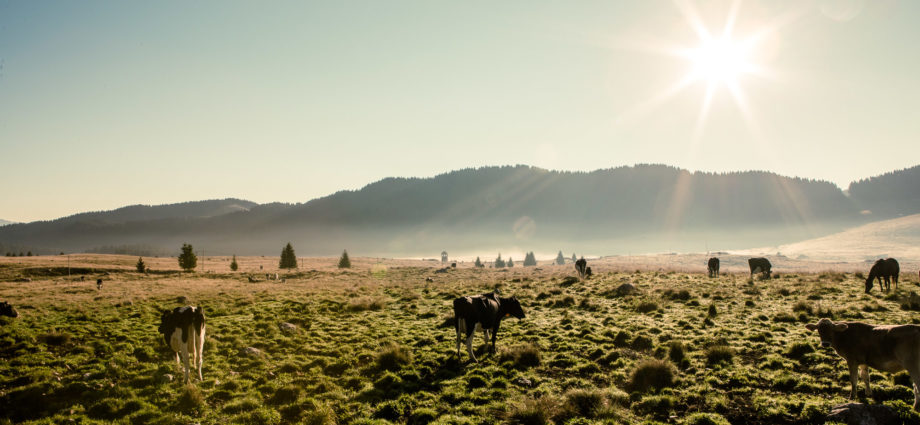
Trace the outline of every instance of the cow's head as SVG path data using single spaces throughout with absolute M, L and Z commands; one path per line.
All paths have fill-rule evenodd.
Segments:
M 873 286 L 873 278 L 870 273 L 870 277 L 867 278 L 865 282 L 865 293 L 869 293 Z
M 821 339 L 821 343 L 822 347 L 830 347 L 833 340 L 833 333 L 843 331 L 847 329 L 847 324 L 843 323 L 835 323 L 827 318 L 822 318 L 815 324 L 806 324 L 806 329 L 813 331 L 817 330 Z
M 501 305 L 507 315 L 513 316 L 519 319 L 523 319 L 525 315 L 521 306 L 520 302 L 514 297 L 501 299 Z

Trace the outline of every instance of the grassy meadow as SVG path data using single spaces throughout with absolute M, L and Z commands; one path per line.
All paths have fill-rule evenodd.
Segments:
M 0 300 L 10 302 L 21 312 L 18 319 L 0 318 L 0 423 L 146 423 L 467 424 L 507 423 L 524 424 L 658 423 L 703 424 L 821 423 L 831 406 L 846 402 L 850 384 L 844 362 L 803 326 L 822 317 L 878 323 L 919 323 L 914 308 L 906 302 L 908 292 L 918 287 L 916 274 L 904 269 L 899 292 L 863 294 L 863 277 L 853 272 L 774 269 L 777 279 L 750 281 L 746 272 L 709 278 L 702 272 L 637 269 L 592 262 L 596 276 L 579 282 L 571 265 L 502 269 L 473 269 L 468 262 L 446 273 L 434 273 L 440 262 L 353 258 L 353 269 L 337 270 L 336 259 L 308 259 L 282 283 L 264 279 L 277 271 L 277 257 L 238 257 L 242 271 L 230 273 L 227 257 L 207 258 L 200 273 L 179 273 L 175 258 L 145 259 L 153 272 L 145 274 L 134 272 L 135 256 L 84 255 L 71 257 L 69 278 L 65 257 L 0 258 Z M 503 320 L 496 355 L 486 355 L 480 333 L 474 341 L 481 363 L 470 363 L 466 353 L 456 358 L 451 302 L 455 297 L 493 291 L 520 299 L 527 318 Z M 208 319 L 202 380 L 185 386 L 181 369 L 157 330 L 161 311 L 186 304 L 203 305 Z M 874 403 L 890 405 L 908 422 L 920 422 L 920 417 L 909 408 L 914 400 L 906 372 L 893 375 L 872 371 Z M 636 286 L 635 294 L 617 290 L 626 283 Z M 106 281 L 97 292 L 95 278 Z

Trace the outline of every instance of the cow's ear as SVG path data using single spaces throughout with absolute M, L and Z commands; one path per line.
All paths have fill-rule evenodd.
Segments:
M 815 324 L 812 324 L 810 323 L 805 325 L 806 329 L 811 330 L 809 331 L 814 331 L 819 327 Z
M 836 323 L 834 326 L 834 330 L 839 332 L 842 331 L 846 330 L 848 326 L 846 323 Z

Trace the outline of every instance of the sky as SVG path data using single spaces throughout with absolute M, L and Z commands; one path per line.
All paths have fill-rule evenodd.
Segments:
M 233 197 L 259 202 L 303 202 L 341 190 L 352 190 L 388 176 L 427 177 L 457 169 L 490 165 L 523 164 L 558 170 L 590 170 L 654 162 L 701 171 L 769 170 L 780 174 L 831 181 L 845 189 L 851 181 L 920 164 L 920 48 L 920 2 L 887 0 L 763 1 L 462 1 L 129 2 L 0 1 L 0 167 L 6 180 L 0 186 L 0 219 L 26 222 L 138 204 L 158 204 Z M 731 46 L 709 55 L 712 46 Z

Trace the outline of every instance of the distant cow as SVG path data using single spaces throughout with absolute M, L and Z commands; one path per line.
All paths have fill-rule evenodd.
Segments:
M 15 318 L 19 316 L 19 314 L 15 308 L 9 303 L 4 301 L 5 302 L 0 302 L 0 316 L 5 316 Z
M 96 282 L 97 286 L 97 290 L 101 290 L 103 284 L 103 280 L 100 278 L 98 278 Z
M 711 257 L 708 261 L 707 265 L 708 267 L 708 271 L 709 277 L 715 277 L 719 276 L 720 270 L 720 260 L 716 257 Z
M 585 278 L 591 277 L 593 273 L 591 267 L 587 267 L 585 271 Z
M 851 385 L 850 399 L 856 399 L 858 382 L 857 368 L 866 385 L 866 395 L 871 397 L 869 367 L 882 371 L 894 373 L 907 369 L 913 384 L 915 398 L 913 406 L 915 410 L 920 410 L 920 325 L 871 325 L 859 322 L 834 322 L 827 318 L 823 318 L 815 324 L 807 324 L 806 329 L 819 331 L 822 347 L 833 347 L 836 352 L 846 360 L 849 370 Z
M 575 268 L 580 278 L 583 279 L 585 278 L 587 263 L 585 259 L 581 258 L 575 262 Z
M 473 360 L 478 362 L 472 350 L 472 342 L 474 333 L 478 328 L 483 331 L 485 343 L 489 344 L 489 335 L 491 330 L 491 352 L 495 352 L 496 336 L 502 319 L 509 315 L 513 316 L 519 319 L 523 319 L 525 315 L 519 302 L 515 297 L 505 298 L 498 297 L 494 293 L 482 294 L 483 295 L 460 297 L 453 301 L 457 339 L 457 353 L 460 357 L 461 335 L 464 335 L 469 355 Z
M 178 307 L 170 311 L 163 312 L 159 331 L 164 337 L 166 344 L 171 347 L 176 354 L 176 360 L 180 367 L 184 364 L 185 380 L 186 384 L 190 381 L 189 374 L 192 367 L 197 367 L 199 380 L 203 380 L 201 370 L 203 362 L 203 345 L 205 338 L 205 316 L 202 307 L 185 306 L 187 307 Z
M 771 270 L 772 266 L 768 259 L 761 257 L 756 258 L 751 258 L 748 260 L 752 279 L 755 273 L 760 272 L 763 278 L 765 279 L 769 278 L 771 274 Z
M 878 280 L 880 288 L 886 292 L 890 291 L 891 280 L 893 280 L 895 284 L 895 288 L 897 291 L 897 286 L 899 274 L 899 264 L 896 259 L 892 258 L 886 259 L 879 259 L 871 268 L 868 276 L 865 282 L 865 292 L 869 293 L 872 288 L 874 280 Z

